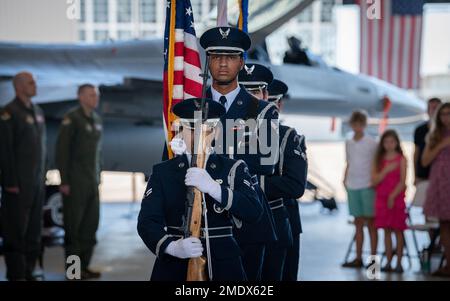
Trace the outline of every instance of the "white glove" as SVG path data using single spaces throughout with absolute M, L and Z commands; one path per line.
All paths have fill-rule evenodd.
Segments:
M 186 151 L 186 145 L 183 139 L 179 138 L 173 138 L 169 143 L 172 150 L 175 155 L 181 155 L 185 153 Z
M 200 239 L 191 236 L 191 237 L 171 242 L 166 248 L 165 253 L 181 259 L 190 258 L 200 257 L 202 255 L 203 249 Z
M 208 194 L 217 201 L 221 203 L 221 188 L 220 184 L 213 180 L 207 171 L 204 169 L 193 167 L 188 169 L 186 174 L 185 181 L 186 186 L 193 186 L 202 192 Z

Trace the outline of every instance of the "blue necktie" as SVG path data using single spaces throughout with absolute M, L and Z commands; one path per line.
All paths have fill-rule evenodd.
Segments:
M 220 96 L 219 101 L 224 107 L 227 101 L 226 97 L 224 96 Z

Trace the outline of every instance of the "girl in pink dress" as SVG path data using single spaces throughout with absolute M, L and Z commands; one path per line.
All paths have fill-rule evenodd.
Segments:
M 386 130 L 382 136 L 378 146 L 372 170 L 372 183 L 375 188 L 375 227 L 384 229 L 384 238 L 387 263 L 381 270 L 388 272 L 392 271 L 402 273 L 403 269 L 401 263 L 403 252 L 404 240 L 403 231 L 407 228 L 406 221 L 406 214 L 405 197 L 407 164 L 400 145 L 400 141 L 397 133 L 393 130 Z M 394 231 L 396 238 L 396 246 L 397 264 L 394 270 L 391 268 L 391 262 L 393 258 L 392 237 Z
M 432 216 L 439 219 L 440 227 L 440 241 L 443 246 L 446 259 L 446 265 L 432 274 L 436 276 L 450 277 L 450 103 L 445 103 L 438 108 L 434 119 L 432 125 L 424 152 L 422 156 L 422 165 L 425 166 L 431 165 L 429 180 L 429 185 L 424 206 L 424 213 L 428 216 Z

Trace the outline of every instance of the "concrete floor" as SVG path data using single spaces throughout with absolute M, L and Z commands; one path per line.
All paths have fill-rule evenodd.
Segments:
M 353 227 L 347 223 L 348 217 L 346 204 L 339 204 L 339 211 L 330 214 L 322 211 L 319 203 L 307 203 L 301 205 L 301 211 L 304 231 L 301 242 L 301 255 L 299 276 L 301 280 L 325 281 L 332 280 L 368 280 L 365 269 L 355 270 L 341 267 L 349 242 L 353 234 Z M 136 220 L 140 204 L 124 203 L 103 203 L 101 213 L 101 224 L 98 233 L 98 243 L 92 263 L 93 267 L 103 272 L 102 280 L 125 280 L 129 281 L 142 280 L 148 280 L 155 257 L 143 244 L 136 232 Z M 44 259 L 45 276 L 47 280 L 64 280 L 64 256 L 62 247 L 46 248 Z M 441 280 L 427 276 L 419 272 L 420 268 L 417 258 L 412 257 L 412 267 L 409 267 L 406 258 L 403 263 L 406 272 L 402 275 L 381 273 L 381 280 Z M 406 237 L 410 251 L 415 256 L 411 233 L 407 232 Z M 0 259 L 0 280 L 5 280 L 5 268 L 4 261 Z M 427 244 L 426 234 L 419 235 L 419 243 L 421 247 Z M 435 260 L 434 267 L 438 264 L 438 259 Z M 381 242 L 378 249 L 383 250 Z

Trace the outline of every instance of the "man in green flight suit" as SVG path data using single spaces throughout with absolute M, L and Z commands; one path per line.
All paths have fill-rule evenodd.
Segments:
M 31 101 L 37 92 L 36 83 L 31 73 L 21 72 L 13 77 L 13 85 L 17 96 L 0 111 L 0 167 L 2 175 L 1 185 L 2 189 L 1 211 L 5 261 L 7 269 L 6 278 L 11 281 L 18 280 L 42 280 L 42 277 L 34 273 L 35 264 L 41 251 L 41 236 L 42 210 L 45 191 L 44 186 L 45 179 L 46 147 L 46 132 L 44 114 L 40 107 Z
M 100 144 L 102 133 L 102 122 L 98 114 L 94 111 L 98 104 L 99 100 L 97 88 L 90 84 L 83 84 L 78 89 L 78 97 L 80 105 L 67 113 L 63 119 L 57 139 L 56 150 L 56 163 L 60 172 L 61 180 L 60 192 L 63 196 L 63 206 L 65 237 L 65 248 L 66 258 L 72 255 L 79 256 L 81 263 L 81 279 L 99 278 L 101 273 L 89 270 L 89 265 L 96 242 L 96 233 L 99 222 L 99 195 L 98 186 L 100 182 Z

